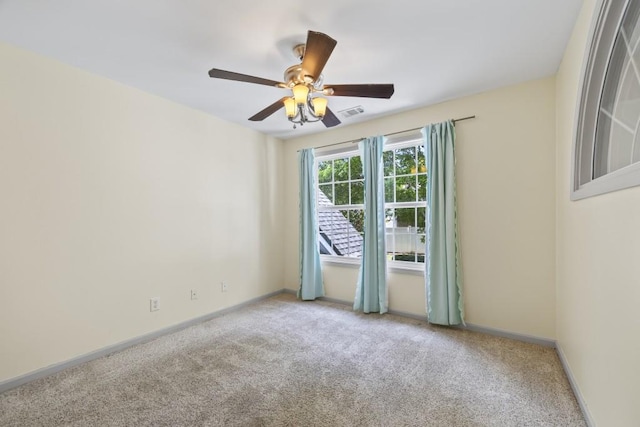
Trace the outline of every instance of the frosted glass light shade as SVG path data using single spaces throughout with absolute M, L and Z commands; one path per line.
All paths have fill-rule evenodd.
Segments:
M 319 117 L 324 117 L 324 116 L 326 112 L 327 103 L 327 99 L 325 98 L 318 97 L 313 99 L 313 104 L 315 115 Z
M 304 85 L 299 84 L 295 86 L 294 86 L 292 90 L 293 90 L 294 97 L 296 104 L 300 105 L 301 104 L 306 104 L 309 91 L 308 87 Z
M 284 103 L 286 114 L 288 118 L 292 118 L 295 116 L 296 112 L 296 104 L 293 98 L 285 98 Z

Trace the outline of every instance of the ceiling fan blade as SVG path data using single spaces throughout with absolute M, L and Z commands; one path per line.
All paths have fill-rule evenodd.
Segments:
M 333 91 L 332 96 L 365 97 L 374 98 L 382 98 L 389 99 L 394 93 L 394 84 L 347 84 L 343 85 L 325 85 L 324 90 L 332 89 Z
M 340 120 L 334 114 L 327 106 L 324 118 L 322 120 L 323 124 L 328 128 L 341 124 Z
M 231 80 L 271 86 L 280 87 L 285 87 L 284 83 L 276 81 L 253 76 L 217 69 L 214 68 L 209 71 L 209 75 L 211 78 L 215 78 Z
M 251 121 L 261 121 L 268 117 L 280 109 L 284 107 L 284 100 L 288 98 L 283 96 L 283 98 L 275 102 L 269 106 L 257 113 L 253 116 L 248 119 Z
M 311 76 L 314 81 L 319 77 L 331 54 L 337 43 L 337 41 L 323 33 L 312 31 L 308 31 L 308 34 L 302 64 L 302 68 L 306 74 Z

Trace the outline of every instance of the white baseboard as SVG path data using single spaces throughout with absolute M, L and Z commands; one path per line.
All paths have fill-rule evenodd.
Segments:
M 535 344 L 547 347 L 556 348 L 556 341 L 552 339 L 538 337 L 526 334 L 516 333 L 488 327 L 467 323 L 466 326 L 461 326 L 458 328 L 490 335 L 502 337 L 524 342 Z
M 168 334 L 173 333 L 186 328 L 212 319 L 239 309 L 243 307 L 279 294 L 284 291 L 279 290 L 278 291 L 254 298 L 230 307 L 192 319 L 146 334 L 111 345 L 102 348 L 62 362 L 56 363 L 48 366 L 11 379 L 0 382 L 0 393 L 1 393 L 30 382 L 56 373 L 69 368 L 94 360 L 139 344 L 147 342 Z
M 565 356 L 561 346 L 559 343 L 556 343 L 556 350 L 562 365 L 571 387 L 579 405 L 586 422 L 589 427 L 594 427 L 596 423 L 594 423 L 583 396 L 582 395 Z
M 525 342 L 541 345 L 547 347 L 556 348 L 556 341 L 552 339 L 538 337 L 530 335 L 506 331 L 467 323 L 467 326 L 451 326 L 454 328 L 459 329 L 463 329 L 495 336 L 498 336 L 515 340 Z M 388 310 L 388 313 L 413 319 L 427 321 L 426 315 L 419 315 L 397 310 Z M 327 297 L 319 297 L 318 300 L 347 305 L 351 306 L 353 303 L 349 301 Z M 296 295 L 296 292 L 286 288 L 283 292 Z

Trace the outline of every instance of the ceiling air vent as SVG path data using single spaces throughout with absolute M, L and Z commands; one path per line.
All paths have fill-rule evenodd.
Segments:
M 356 106 L 344 110 L 338 111 L 338 114 L 344 118 L 350 118 L 356 115 L 358 115 L 364 113 L 364 108 L 361 106 Z

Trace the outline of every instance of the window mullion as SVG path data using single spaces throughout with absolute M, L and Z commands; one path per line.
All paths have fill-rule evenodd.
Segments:
M 415 232 L 413 233 L 412 240 L 413 238 L 412 246 L 414 250 L 414 262 L 417 262 L 418 256 L 418 247 L 417 243 L 418 229 L 418 217 L 417 213 L 418 211 L 418 207 L 414 208 L 414 224 Z M 416 178 L 417 180 L 417 175 Z

